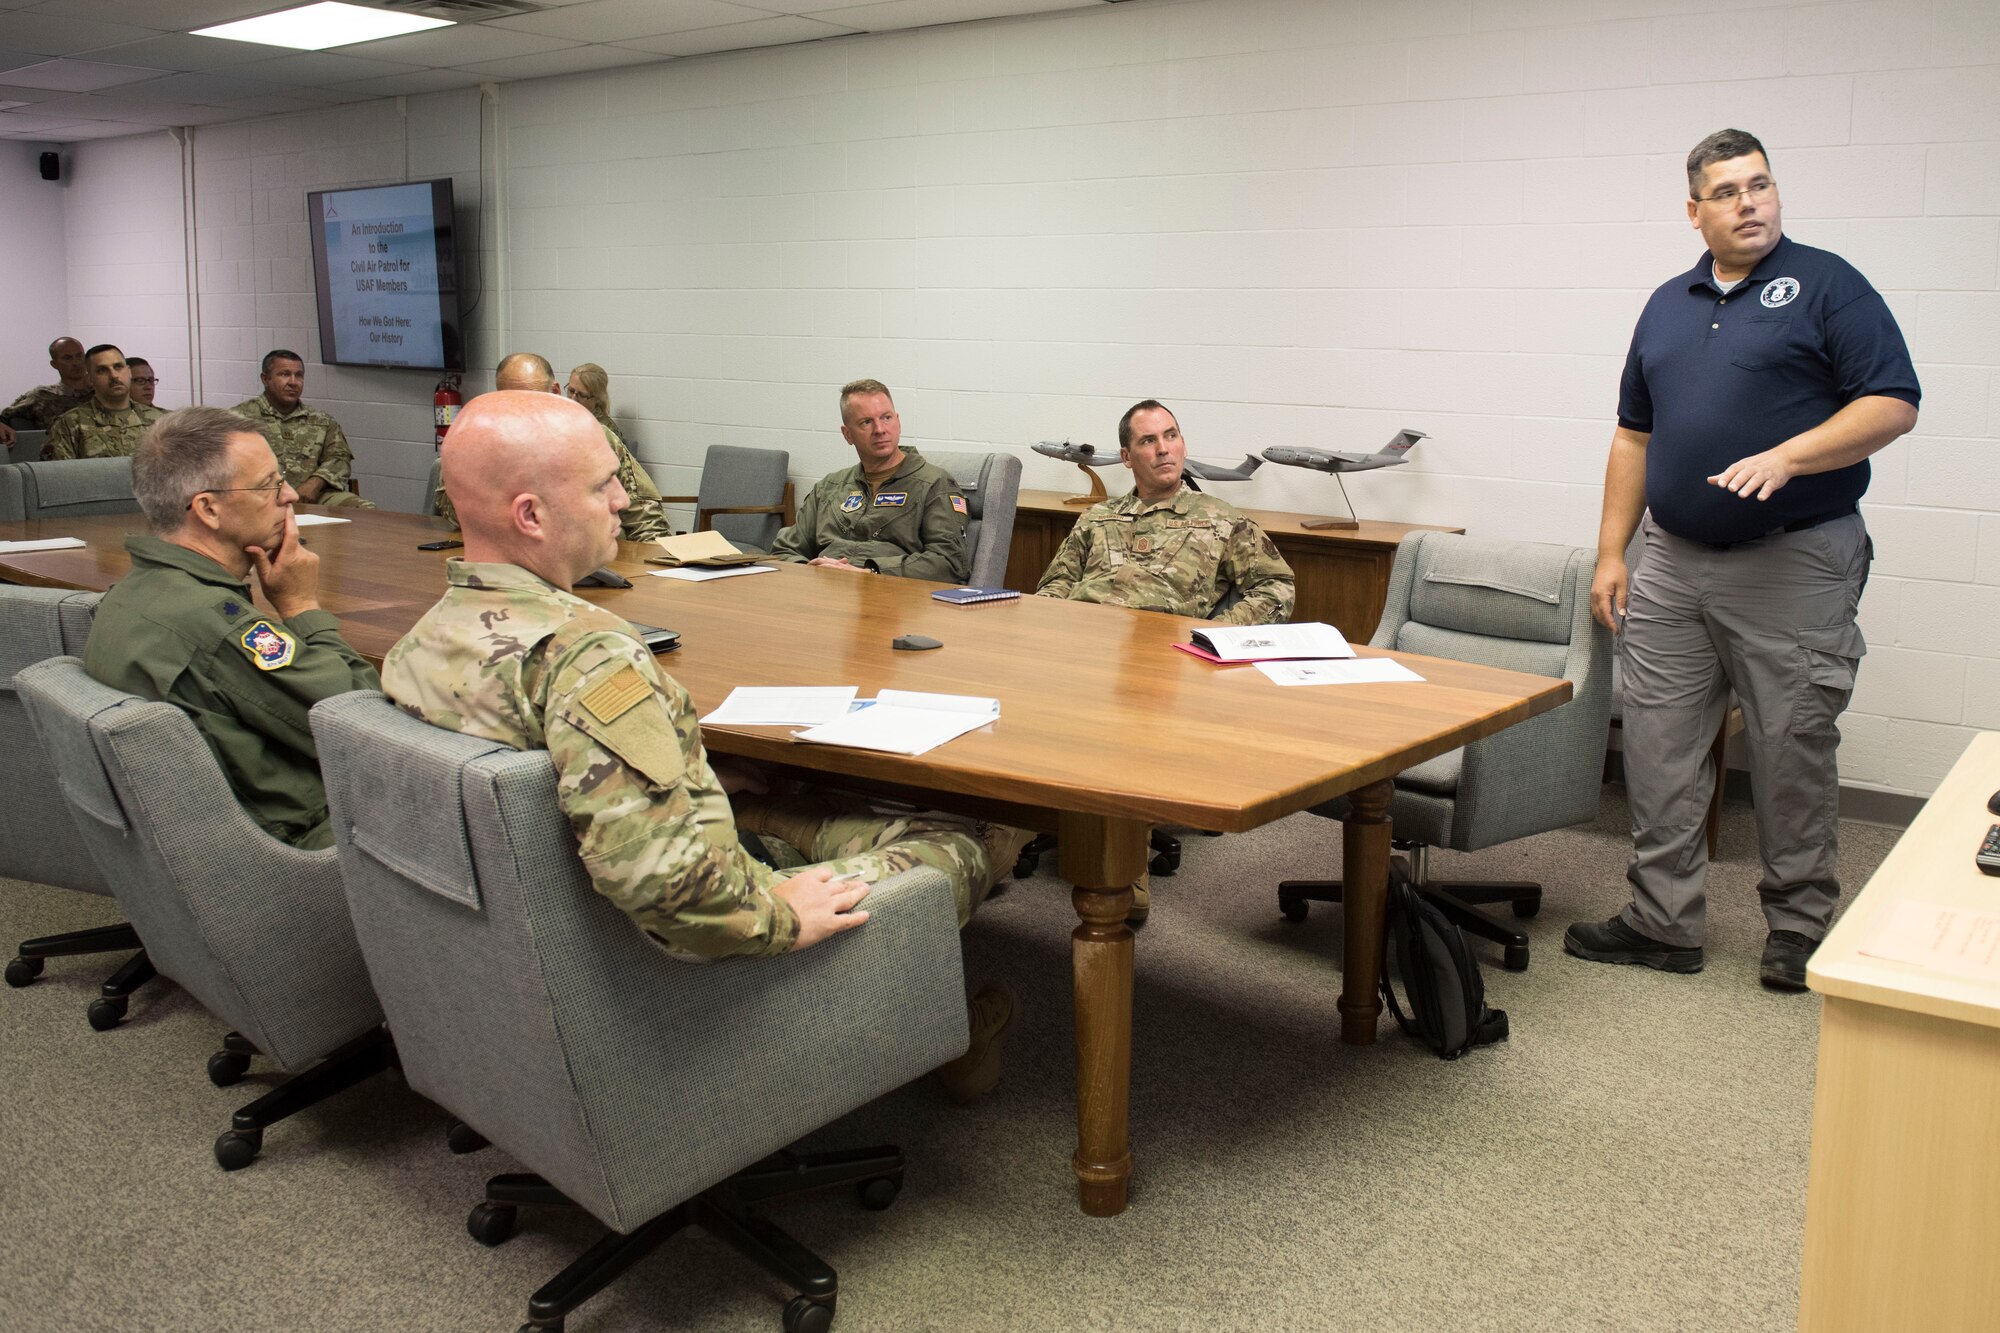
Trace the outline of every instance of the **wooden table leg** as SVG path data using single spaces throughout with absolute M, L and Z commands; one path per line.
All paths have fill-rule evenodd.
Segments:
M 1375 1042 L 1377 1022 L 1383 1007 L 1379 993 L 1384 941 L 1387 885 L 1391 847 L 1391 827 L 1387 810 L 1393 791 L 1393 780 L 1384 780 L 1349 792 L 1350 812 L 1343 822 L 1343 988 L 1337 1006 L 1341 1016 L 1341 1041 L 1351 1045 L 1367 1045 Z
M 1073 902 L 1081 922 L 1073 932 L 1073 982 L 1077 1088 L 1078 1146 L 1073 1158 L 1083 1212 L 1093 1216 L 1114 1216 L 1124 1210 L 1133 1161 L 1129 1143 L 1129 1124 L 1133 966 L 1133 934 L 1125 922 L 1131 903 L 1130 887 L 1144 869 L 1148 826 L 1142 822 L 1063 813 L 1060 818 L 1059 847 L 1063 877 L 1074 885 Z

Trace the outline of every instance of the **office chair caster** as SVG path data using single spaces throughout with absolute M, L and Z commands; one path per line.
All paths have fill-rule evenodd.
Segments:
M 1530 949 L 1525 946 L 1505 946 L 1503 950 L 1503 968 L 1511 972 L 1522 972 L 1528 969 L 1530 962 Z
M 833 1323 L 835 1310 L 833 1299 L 817 1300 L 804 1296 L 799 1296 L 786 1305 L 783 1313 L 782 1326 L 785 1333 L 824 1333 Z
M 478 1151 L 488 1146 L 488 1141 L 469 1125 L 454 1119 L 448 1127 L 446 1138 L 447 1147 L 454 1155 L 463 1155 Z
M 1310 908 L 1309 901 L 1304 898 L 1281 894 L 1279 901 L 1281 912 L 1285 920 L 1294 924 L 1302 923 L 1308 919 Z
M 33 983 L 43 971 L 46 962 L 40 958 L 17 957 L 7 964 L 5 970 L 5 980 L 7 985 L 14 988 L 23 988 Z
M 469 1234 L 481 1245 L 490 1248 L 499 1246 L 514 1234 L 518 1221 L 518 1208 L 508 1205 L 496 1205 L 482 1201 L 469 1212 L 466 1225 Z
M 236 1130 L 232 1129 L 219 1136 L 213 1148 L 218 1165 L 225 1171 L 236 1171 L 248 1166 L 255 1160 L 261 1150 L 263 1134 L 261 1130 Z
M 1181 863 L 1181 844 L 1178 838 L 1155 829 L 1149 835 L 1149 844 L 1155 853 L 1149 863 L 1150 873 L 1157 877 L 1171 877 L 1177 872 Z
M 124 996 L 112 997 L 102 997 L 92 1001 L 87 1009 L 87 1019 L 93 1029 L 102 1032 L 116 1028 L 127 1014 L 128 1002 Z
M 207 1063 L 207 1074 L 212 1084 L 217 1087 L 229 1087 L 239 1082 L 247 1072 L 250 1064 L 250 1058 L 246 1053 L 225 1049 L 211 1055 Z
M 862 1207 L 870 1211 L 881 1211 L 887 1209 L 899 1195 L 901 1184 L 899 1177 L 883 1176 L 861 1182 L 857 1187 L 857 1198 Z
M 1515 917 L 1523 919 L 1533 918 L 1538 914 L 1541 904 L 1539 896 L 1532 898 L 1515 899 L 1512 904 L 1512 910 Z
M 1019 879 L 1032 878 L 1037 872 L 1042 855 L 1056 844 L 1053 835 L 1040 834 L 1030 840 L 1018 854 L 1013 877 Z

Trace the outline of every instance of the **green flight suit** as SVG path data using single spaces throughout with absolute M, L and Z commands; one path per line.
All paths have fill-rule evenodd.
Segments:
M 132 402 L 127 407 L 113 411 L 104 407 L 94 398 L 64 414 L 49 427 L 43 454 L 43 460 L 53 460 L 129 456 L 133 454 L 146 427 L 166 414 L 164 409 Z
M 380 688 L 377 672 L 341 638 L 337 618 L 324 610 L 309 611 L 285 622 L 254 605 L 247 578 L 238 578 L 206 556 L 146 534 L 126 537 L 132 570 L 105 595 L 97 610 L 83 660 L 88 673 L 103 684 L 146 698 L 174 703 L 191 716 L 248 816 L 273 836 L 300 848 L 331 846 L 327 802 L 307 713 L 317 701 L 354 690 Z
M 892 477 L 871 489 L 858 463 L 819 481 L 799 506 L 797 522 L 778 534 L 771 553 L 782 560 L 802 562 L 821 557 L 836 558 L 884 574 L 962 584 L 970 577 L 970 555 L 965 546 L 969 513 L 963 490 L 947 470 L 926 462 L 915 448 L 904 448 L 904 460 Z

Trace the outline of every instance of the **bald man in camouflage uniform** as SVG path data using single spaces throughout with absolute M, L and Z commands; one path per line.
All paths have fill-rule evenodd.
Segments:
M 1293 573 L 1268 536 L 1237 509 L 1223 501 L 1188 489 L 1183 481 L 1186 447 L 1172 412 L 1149 399 L 1129 410 L 1119 424 L 1121 462 L 1134 472 L 1134 492 L 1096 505 L 1080 517 L 1036 588 L 1037 595 L 1145 609 L 1239 625 L 1280 623 L 1289 619 L 1295 596 Z M 1232 593 L 1238 600 L 1223 609 Z
M 406 712 L 447 729 L 549 753 L 557 772 L 557 791 L 593 883 L 669 954 L 687 960 L 773 955 L 808 946 L 864 922 L 865 884 L 922 864 L 941 870 L 951 883 L 961 924 L 1007 868 L 1027 835 L 1013 829 L 940 815 L 879 816 L 859 802 L 818 795 L 731 799 L 725 781 L 742 791 L 757 785 L 752 776 L 710 764 L 688 692 L 659 668 L 624 619 L 568 593 L 570 583 L 612 556 L 624 497 L 614 456 L 586 409 L 540 393 L 499 392 L 476 399 L 456 421 L 444 447 L 443 470 L 459 499 L 467 559 L 448 562 L 448 591 L 384 660 L 384 689 Z M 972 1005 L 973 1048 L 942 1071 L 948 1092 L 964 1101 L 988 1089 L 998 1077 L 997 1039 L 1013 1024 L 1012 991 L 990 987 Z M 771 869 L 745 852 L 738 826 L 781 840 L 813 865 L 797 872 Z
M 340 426 L 327 412 L 303 405 L 304 361 L 297 354 L 279 348 L 264 355 L 259 371 L 265 392 L 230 409 L 253 422 L 265 436 L 284 471 L 287 483 L 297 490 L 302 501 L 334 507 L 377 508 L 351 491 L 352 451 Z
M 166 414 L 163 410 L 130 400 L 130 370 L 121 351 L 113 345 L 98 345 L 86 353 L 93 394 L 92 400 L 62 415 L 50 426 L 42 457 L 47 460 L 132 456 L 146 427 Z
M 603 422 L 597 423 L 618 462 L 618 479 L 630 502 L 620 516 L 621 534 L 626 541 L 647 542 L 674 533 L 659 490 L 615 429 Z M 547 359 L 533 353 L 515 353 L 504 358 L 496 369 L 495 390 L 539 392 L 562 396 L 563 389 Z M 435 512 L 458 527 L 458 517 L 441 475 L 435 499 Z
M 1186 447 L 1173 413 L 1150 398 L 1130 408 L 1119 422 L 1120 461 L 1134 473 L 1134 492 L 1096 505 L 1081 516 L 1037 586 L 1036 595 L 1192 616 L 1234 626 L 1288 621 L 1295 598 L 1293 573 L 1268 536 L 1232 505 L 1187 488 L 1183 480 Z M 1144 924 L 1150 913 L 1150 881 L 1143 875 L 1134 885 L 1129 924 Z
M 59 416 L 91 400 L 92 391 L 87 372 L 83 345 L 74 337 L 61 337 L 49 344 L 50 366 L 58 372 L 59 382 L 30 389 L 0 411 L 0 447 L 12 447 L 16 429 L 46 431 Z

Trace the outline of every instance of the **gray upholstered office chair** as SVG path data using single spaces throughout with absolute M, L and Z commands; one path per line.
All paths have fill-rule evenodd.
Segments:
M 796 519 L 794 485 L 788 478 L 789 452 L 781 450 L 715 445 L 706 450 L 698 495 L 666 495 L 661 498 L 668 504 L 695 504 L 697 512 L 693 531 L 716 529 L 738 548 L 768 551 L 780 530 Z
M 348 919 L 335 852 L 298 850 L 269 836 L 245 814 L 193 722 L 172 704 L 144 701 L 91 680 L 77 659 L 62 656 L 23 670 L 15 677 L 21 700 L 62 785 L 86 844 L 158 968 L 234 1029 L 208 1064 L 210 1079 L 221 1087 L 237 1082 L 259 1052 L 295 1075 L 236 1113 L 214 1147 L 218 1164 L 230 1171 L 254 1161 L 267 1127 L 387 1067 L 394 1055 Z
M 1530 948 L 1526 934 L 1486 914 L 1475 904 L 1510 903 L 1516 917 L 1530 917 L 1539 909 L 1541 887 L 1532 883 L 1431 883 L 1427 878 L 1428 847 L 1470 851 L 1591 820 L 1598 809 L 1610 704 L 1612 639 L 1591 617 L 1589 596 L 1596 558 L 1592 550 L 1425 532 L 1404 537 L 1392 569 L 1387 601 L 1371 646 L 1568 679 L 1575 689 L 1571 700 L 1555 710 L 1407 770 L 1397 777 L 1389 811 L 1395 843 L 1410 854 L 1412 884 L 1462 928 L 1502 945 L 1508 970 L 1526 969 Z M 1287 881 L 1279 887 L 1280 906 L 1289 920 L 1304 920 L 1311 900 L 1338 901 L 1338 883 Z M 1314 808 L 1314 813 L 1340 819 L 1348 812 L 1345 798 Z
M 42 451 L 45 446 L 47 432 L 43 430 L 16 430 L 14 442 L 9 446 L 10 462 L 22 462 L 39 461 Z
M 695 1223 L 801 1293 L 785 1311 L 786 1330 L 825 1329 L 838 1294 L 834 1271 L 751 1209 L 783 1194 L 855 1184 L 866 1207 L 886 1207 L 900 1184 L 902 1157 L 891 1148 L 769 1159 L 794 1140 L 961 1053 L 968 1041 L 955 908 L 943 876 L 921 869 L 874 886 L 868 925 L 784 958 L 691 965 L 667 957 L 591 886 L 557 797 L 548 755 L 431 728 L 365 691 L 322 702 L 312 713 L 353 920 L 411 1085 L 540 1175 L 496 1177 L 466 1223 L 475 1240 L 496 1246 L 514 1232 L 521 1204 L 571 1203 L 590 1212 L 613 1231 L 531 1297 L 528 1328 L 559 1331 L 565 1315 L 679 1229 Z
M 10 517 L 17 521 L 140 512 L 133 490 L 130 458 L 120 457 L 18 463 L 0 469 L 0 519 Z
M 0 584 L 0 753 L 7 755 L 8 788 L 0 804 L 0 876 L 105 896 L 112 892 L 85 846 L 55 773 L 45 757 L 14 687 L 15 673 L 48 658 L 82 654 L 99 594 Z M 5 969 L 6 983 L 17 988 L 33 984 L 49 958 L 124 952 L 132 955 L 104 982 L 88 1013 L 91 1025 L 101 1031 L 117 1025 L 126 1012 L 129 996 L 156 974 L 132 925 L 123 923 L 25 940 Z
M 945 469 L 957 480 L 968 503 L 969 519 L 965 543 L 971 560 L 970 587 L 998 587 L 1004 583 L 1013 530 L 1021 472 L 1021 460 L 1012 453 L 989 453 L 925 452 L 924 459 Z

